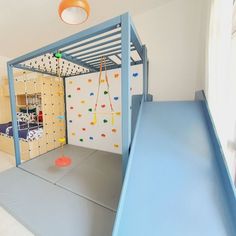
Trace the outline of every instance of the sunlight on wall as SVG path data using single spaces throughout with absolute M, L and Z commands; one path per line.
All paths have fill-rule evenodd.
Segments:
M 232 28 L 232 12 L 233 0 L 212 0 L 209 36 L 208 61 L 208 74 L 206 84 L 206 88 L 207 96 L 210 108 L 217 130 L 231 175 L 234 180 L 235 176 L 235 151 L 234 147 L 235 143 L 235 125 L 236 120 L 235 107 L 235 77 L 236 73 L 235 69 L 236 49 L 234 41 L 234 53 L 231 46 Z M 231 54 L 233 51 L 233 55 L 232 66 L 233 70 L 231 70 Z M 234 71 L 234 77 L 230 72 Z

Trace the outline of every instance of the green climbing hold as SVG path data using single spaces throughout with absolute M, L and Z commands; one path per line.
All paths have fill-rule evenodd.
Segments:
M 91 112 L 92 112 L 92 108 L 89 108 L 88 111 Z
M 81 139 L 80 138 L 80 142 L 83 142 L 85 140 Z
M 104 95 L 107 95 L 108 93 L 108 91 L 104 91 Z
M 56 59 L 57 58 L 62 58 L 62 53 L 58 52 L 55 54 Z
M 68 95 L 68 98 L 71 98 L 71 95 Z
M 104 118 L 103 122 L 106 123 L 109 121 L 105 119 Z

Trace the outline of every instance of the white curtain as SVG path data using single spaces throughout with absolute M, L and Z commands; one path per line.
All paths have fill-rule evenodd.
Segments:
M 229 170 L 233 180 L 235 179 L 236 163 L 235 157 L 236 115 L 236 63 L 236 47 L 235 42 L 232 41 L 232 30 L 233 0 L 211 0 L 211 8 L 209 34 L 207 75 L 206 84 L 206 92 L 210 108 L 225 155 Z

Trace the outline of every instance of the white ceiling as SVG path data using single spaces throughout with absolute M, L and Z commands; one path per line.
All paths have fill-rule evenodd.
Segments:
M 12 58 L 33 50 L 37 49 L 48 44 L 89 27 L 112 17 L 114 17 L 128 11 L 130 12 L 132 16 L 142 13 L 161 4 L 168 2 L 169 0 L 93 0 L 89 0 L 91 8 L 91 15 L 88 21 L 82 25 L 73 26 L 67 25 L 60 20 L 57 14 L 57 8 L 60 1 L 56 0 L 13 0 L 9 1 L 0 1 L 0 55 Z

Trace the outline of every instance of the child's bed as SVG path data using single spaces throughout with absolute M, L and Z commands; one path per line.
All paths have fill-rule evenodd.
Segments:
M 27 160 L 34 157 L 46 152 L 46 150 L 45 143 L 46 143 L 43 131 L 43 125 L 42 123 L 38 123 L 33 116 L 33 114 L 27 115 L 20 112 L 17 113 L 18 123 L 18 132 L 20 140 L 21 148 L 21 152 L 22 158 L 23 160 Z M 0 124 L 0 150 L 10 154 L 14 156 L 14 148 L 13 135 L 12 122 L 7 122 L 9 123 Z
M 18 130 L 19 138 L 24 140 L 27 141 L 33 141 L 38 139 L 42 137 L 43 133 L 43 126 L 42 124 L 22 122 L 19 122 L 18 125 Z M 6 136 L 9 137 L 13 137 L 13 135 L 12 122 L 11 122 L 4 124 L 0 124 L 0 135 Z

